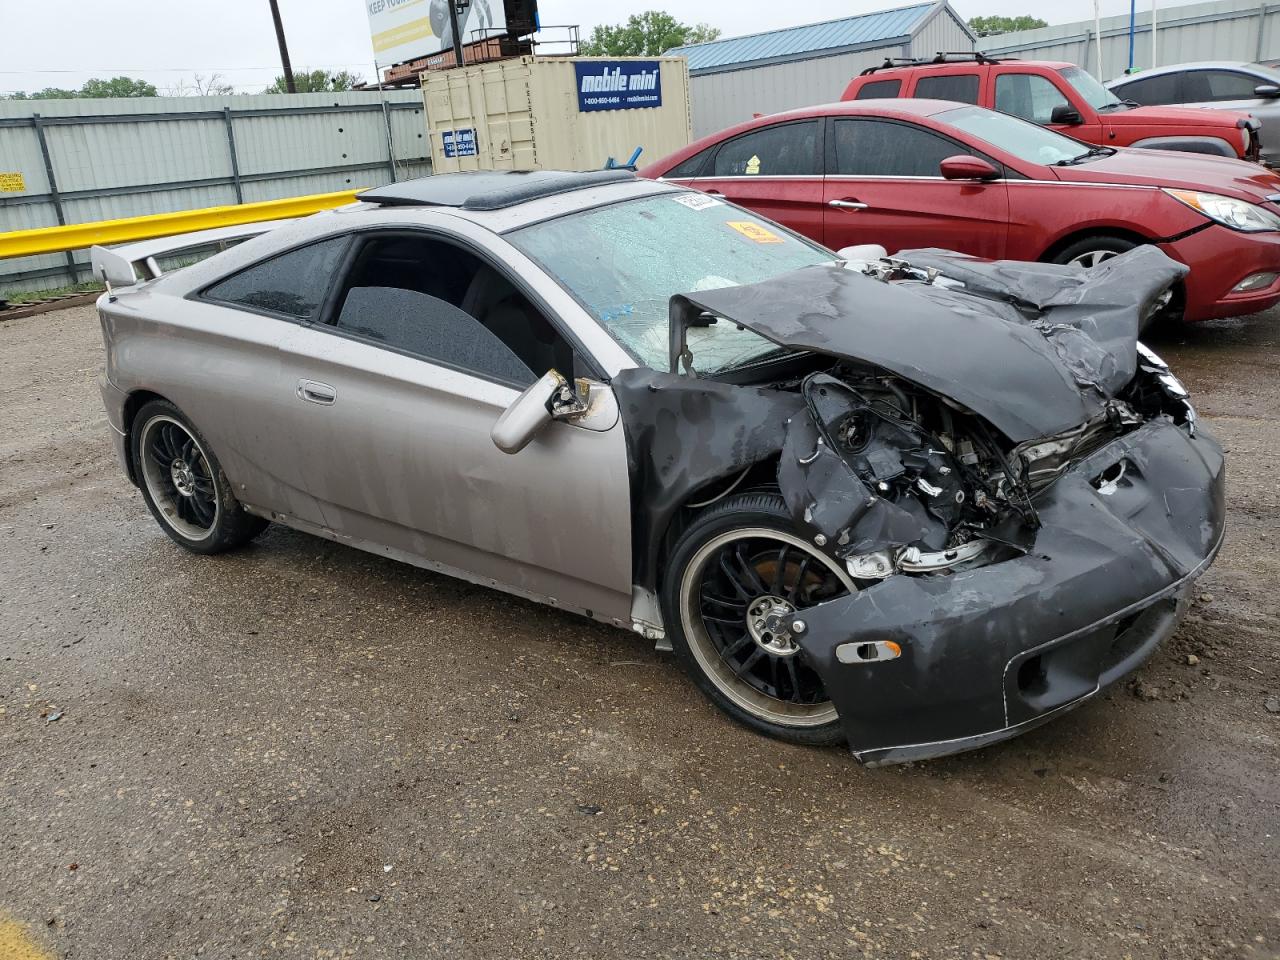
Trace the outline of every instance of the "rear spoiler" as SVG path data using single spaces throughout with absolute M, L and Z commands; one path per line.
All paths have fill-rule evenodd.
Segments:
M 220 250 L 237 242 L 262 234 L 294 221 L 285 219 L 223 227 L 108 247 L 94 245 L 90 252 L 92 275 L 110 288 L 129 286 L 161 276 L 163 272 L 158 263 L 158 259 L 187 251 L 214 247 Z

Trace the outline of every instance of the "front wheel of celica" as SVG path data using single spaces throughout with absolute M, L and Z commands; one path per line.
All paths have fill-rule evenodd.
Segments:
M 681 534 L 675 545 L 663 586 L 664 621 L 676 655 L 697 686 L 726 713 L 746 726 L 771 737 L 806 745 L 830 745 L 844 740 L 839 719 L 820 678 L 785 625 L 790 613 L 856 591 L 845 570 L 797 535 L 781 496 L 768 493 L 745 493 L 727 498 L 702 512 Z

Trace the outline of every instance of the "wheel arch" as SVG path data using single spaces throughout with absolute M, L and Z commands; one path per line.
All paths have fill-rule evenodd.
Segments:
M 1042 262 L 1052 262 L 1060 253 L 1076 243 L 1086 239 L 1096 238 L 1118 239 L 1128 241 L 1138 245 L 1154 243 L 1153 238 L 1146 236 L 1134 229 L 1111 225 L 1096 225 L 1077 228 L 1053 241 L 1044 251 L 1038 259 Z
M 122 421 L 121 425 L 125 435 L 127 444 L 131 443 L 133 425 L 137 415 L 143 406 L 152 401 L 157 400 L 172 403 L 167 397 L 153 391 L 145 389 L 136 389 L 127 395 L 123 408 Z M 137 474 L 132 455 L 126 457 L 126 467 L 130 481 L 136 486 L 140 486 L 142 480 Z
M 777 483 L 777 471 L 780 451 L 742 469 L 731 471 L 703 484 L 685 496 L 671 514 L 666 524 L 653 539 L 657 555 L 650 567 L 655 573 L 654 583 L 645 585 L 659 595 L 663 588 L 674 546 L 683 532 L 700 513 L 731 494 L 747 492 L 781 492 Z M 644 558 L 636 557 L 637 572 L 644 570 Z

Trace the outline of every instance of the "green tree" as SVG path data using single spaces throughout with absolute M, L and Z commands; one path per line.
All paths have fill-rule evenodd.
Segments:
M 94 78 L 86 81 L 79 90 L 49 87 L 35 92 L 28 93 L 19 91 L 11 95 L 11 99 L 19 100 L 74 99 L 94 99 L 118 97 L 154 97 L 159 95 L 157 89 L 153 84 L 137 79 L 123 76 L 119 76 L 108 80 Z
M 124 76 L 118 76 L 109 80 L 91 79 L 85 82 L 79 93 L 80 98 L 98 99 L 103 98 L 123 98 L 154 97 L 158 96 L 157 88 L 152 84 L 145 81 Z
M 984 37 L 1044 27 L 1048 26 L 1047 22 L 1037 17 L 1026 15 L 1017 17 L 999 16 L 982 16 L 970 18 L 967 22 L 971 30 L 980 37 Z
M 363 80 L 360 76 L 347 71 L 334 72 L 321 69 L 295 72 L 294 77 L 297 93 L 328 92 L 346 91 L 352 89 Z M 288 93 L 284 76 L 277 76 L 273 83 L 263 93 Z
M 665 11 L 649 11 L 630 16 L 625 24 L 596 26 L 587 41 L 580 45 L 580 54 L 590 56 L 657 56 L 675 47 L 718 39 L 721 30 L 702 24 L 683 24 Z

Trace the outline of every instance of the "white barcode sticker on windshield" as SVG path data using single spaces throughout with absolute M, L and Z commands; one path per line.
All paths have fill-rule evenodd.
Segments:
M 720 201 L 713 197 L 706 194 L 694 192 L 678 194 L 672 197 L 673 200 L 695 210 L 700 210 L 712 206 L 719 205 Z

